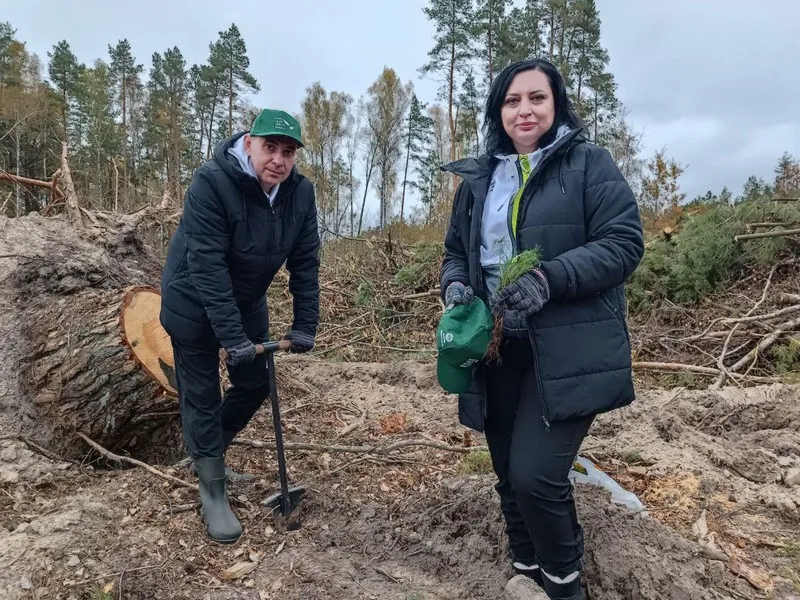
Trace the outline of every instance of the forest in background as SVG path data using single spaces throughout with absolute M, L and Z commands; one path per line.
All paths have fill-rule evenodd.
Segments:
M 609 66 L 609 55 L 601 43 L 601 20 L 594 0 L 527 0 L 521 4 L 506 0 L 431 0 L 423 12 L 437 30 L 425 62 L 416 75 L 442 81 L 437 98 L 427 102 L 416 96 L 414 82 L 403 78 L 388 65 L 360 96 L 326 88 L 323 81 L 310 81 L 302 105 L 292 109 L 303 125 L 307 146 L 299 157 L 300 167 L 315 183 L 323 233 L 356 236 L 398 224 L 431 225 L 438 235 L 447 219 L 454 181 L 438 169 L 444 162 L 481 152 L 481 109 L 489 84 L 500 69 L 517 58 L 541 56 L 551 59 L 565 75 L 571 96 L 594 141 L 609 148 L 639 197 L 644 215 L 650 220 L 688 204 L 732 204 L 743 200 L 789 194 L 800 186 L 800 161 L 784 152 L 771 182 L 751 175 L 737 199 L 725 188 L 688 201 L 678 181 L 685 167 L 670 158 L 664 148 L 652 156 L 642 156 L 642 136 L 630 127 Z M 189 65 L 177 45 L 142 60 L 126 38 L 108 45 L 108 54 L 87 64 L 77 60 L 68 39 L 56 41 L 45 58 L 29 52 L 11 23 L 0 21 L 0 173 L 48 181 L 60 166 L 61 142 L 66 140 L 77 193 L 85 208 L 129 212 L 151 205 L 179 210 L 194 169 L 211 156 L 215 144 L 232 133 L 248 128 L 258 108 L 251 101 L 262 85 L 251 70 L 246 41 L 234 23 L 209 44 L 206 63 Z M 2 213 L 13 216 L 44 210 L 53 199 L 45 192 L 0 181 Z

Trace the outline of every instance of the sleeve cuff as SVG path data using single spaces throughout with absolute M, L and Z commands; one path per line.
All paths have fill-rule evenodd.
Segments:
M 562 262 L 557 260 L 546 261 L 541 263 L 540 267 L 547 277 L 550 290 L 551 299 L 558 301 L 565 301 L 569 285 L 569 278 L 566 268 Z

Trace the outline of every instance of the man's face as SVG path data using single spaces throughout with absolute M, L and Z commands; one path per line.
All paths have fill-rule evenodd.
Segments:
M 249 156 L 261 185 L 268 189 L 286 180 L 290 173 L 295 163 L 297 147 L 297 143 L 289 138 L 252 136 L 248 134 L 245 143 L 245 149 Z

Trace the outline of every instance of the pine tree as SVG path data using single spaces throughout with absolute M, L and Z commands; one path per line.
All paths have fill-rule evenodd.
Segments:
M 121 150 L 116 130 L 114 100 L 110 92 L 111 75 L 109 65 L 101 60 L 96 60 L 93 68 L 83 69 L 76 95 L 76 115 L 81 123 L 83 146 L 80 154 L 82 167 L 92 169 L 94 173 L 94 185 L 86 190 L 88 203 L 97 207 L 107 208 L 108 179 L 103 180 L 104 172 L 109 179 L 108 171 L 109 161 Z
M 4 88 L 21 85 L 21 72 L 19 68 L 19 61 L 14 59 L 21 44 L 15 38 L 16 30 L 7 22 L 0 22 L 0 98 L 1 100 Z
M 207 72 L 207 80 L 220 87 L 224 92 L 223 96 L 227 101 L 227 128 L 222 135 L 229 136 L 233 134 L 234 112 L 238 110 L 238 102 L 244 92 L 249 91 L 256 92 L 260 91 L 260 87 L 255 78 L 248 70 L 250 65 L 245 43 L 237 26 L 233 23 L 228 30 L 219 32 L 220 37 L 218 41 L 212 45 L 209 63 L 213 72 Z
M 137 64 L 131 50 L 131 46 L 126 38 L 118 42 L 116 47 L 108 46 L 108 50 L 110 58 L 109 72 L 110 82 L 115 98 L 118 113 L 121 117 L 124 144 L 127 148 L 129 107 L 133 93 L 137 87 L 141 85 L 140 76 L 143 71 L 143 65 Z
M 430 142 L 432 126 L 431 119 L 424 112 L 426 107 L 418 98 L 415 93 L 412 93 L 408 118 L 407 122 L 406 155 L 402 188 L 401 200 L 400 223 L 404 223 L 406 187 L 420 188 L 419 184 L 408 179 L 409 167 L 418 168 L 423 159 L 423 153 L 427 153 Z
M 462 154 L 467 155 L 476 155 L 480 153 L 479 115 L 481 111 L 480 99 L 472 69 L 469 68 L 464 79 L 462 89 L 458 97 L 458 106 L 459 118 L 462 125 L 459 132 L 459 138 L 463 147 Z
M 543 42 L 545 15 L 543 4 L 544 0 L 526 0 L 522 7 L 513 7 L 504 23 L 507 39 L 507 45 L 498 49 L 498 69 L 506 66 L 513 61 L 536 57 L 546 57 L 543 48 Z
M 430 0 L 428 7 L 423 9 L 427 17 L 435 24 L 436 30 L 434 47 L 428 52 L 429 60 L 420 70 L 422 75 L 433 73 L 444 74 L 445 80 L 440 92 L 447 100 L 450 135 L 450 160 L 457 159 L 457 121 L 456 104 L 461 75 L 472 57 L 471 43 L 473 36 L 474 11 L 471 0 Z
M 473 25 L 473 34 L 480 59 L 486 64 L 486 86 L 490 86 L 496 74 L 502 67 L 498 68 L 498 64 L 503 62 L 507 54 L 510 41 L 507 12 L 513 5 L 513 0 L 477 0 L 477 3 Z
M 782 198 L 794 197 L 800 195 L 800 161 L 795 160 L 788 152 L 784 152 L 781 157 L 775 169 L 775 178 L 773 186 L 774 187 L 775 197 Z
M 771 186 L 765 182 L 763 178 L 759 178 L 753 175 L 751 175 L 744 184 L 741 196 L 736 199 L 736 203 L 743 202 L 756 202 L 771 198 L 773 195 L 773 190 Z
M 54 85 L 61 100 L 62 123 L 66 140 L 69 136 L 69 113 L 71 104 L 80 83 L 81 75 L 86 66 L 78 63 L 77 59 L 66 40 L 62 40 L 55 45 L 52 51 L 48 52 L 49 64 L 48 71 L 50 79 Z
M 184 152 L 187 145 L 184 136 L 189 84 L 185 61 L 181 52 L 176 46 L 165 51 L 164 55 L 155 52 L 152 59 L 153 66 L 150 72 L 148 110 L 148 122 L 152 148 L 160 154 L 158 162 L 163 165 L 171 198 L 175 201 L 179 201 L 182 195 L 181 185 L 182 177 L 181 169 Z

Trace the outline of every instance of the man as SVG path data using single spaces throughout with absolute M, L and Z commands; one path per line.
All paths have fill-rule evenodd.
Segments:
M 225 452 L 236 434 L 245 427 L 269 393 L 265 354 L 257 352 L 257 345 L 269 338 L 266 292 L 276 273 L 285 264 L 290 275 L 288 287 L 293 297 L 293 325 L 285 336 L 294 352 L 307 352 L 314 347 L 319 311 L 319 239 L 314 189 L 310 181 L 298 172 L 295 165 L 296 150 L 303 147 L 300 124 L 286 112 L 265 109 L 258 115 L 248 133 L 239 133 L 218 145 L 212 158 L 197 169 L 185 196 L 183 216 L 170 243 L 162 280 L 161 322 L 172 341 L 184 439 L 198 477 L 203 516 L 209 538 L 222 543 L 235 542 L 243 529 L 229 506 L 226 484 Z M 221 398 L 219 375 L 220 348 L 225 350 L 231 386 Z

